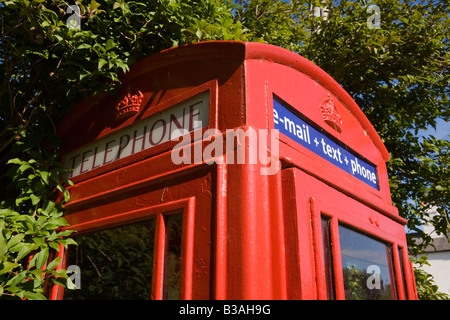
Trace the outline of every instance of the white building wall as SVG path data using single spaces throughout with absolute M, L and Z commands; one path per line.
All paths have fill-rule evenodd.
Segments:
M 437 234 L 433 225 L 431 224 L 423 224 L 423 231 L 428 234 L 433 238 L 433 243 L 434 247 L 431 245 L 424 250 L 424 254 L 419 255 L 419 257 L 424 255 L 428 256 L 427 260 L 431 266 L 423 265 L 421 269 L 432 275 L 435 283 L 439 287 L 438 291 L 443 293 L 450 294 L 450 244 L 446 237 Z M 428 211 L 430 219 L 439 213 L 433 208 Z M 450 233 L 448 235 L 450 239 Z
M 440 252 L 429 252 L 425 255 L 429 256 L 427 260 L 430 264 L 430 266 L 425 265 L 420 268 L 433 276 L 435 284 L 439 287 L 439 291 L 450 295 L 450 251 L 442 251 Z

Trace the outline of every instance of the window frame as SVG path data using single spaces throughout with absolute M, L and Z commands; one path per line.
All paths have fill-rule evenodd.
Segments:
M 77 231 L 77 235 L 81 235 L 112 228 L 153 219 L 156 219 L 156 226 L 154 244 L 154 253 L 151 297 L 155 300 L 162 300 L 164 297 L 164 280 L 166 276 L 164 271 L 166 262 L 165 248 L 166 240 L 165 218 L 171 215 L 181 214 L 183 223 L 182 227 L 181 244 L 181 262 L 180 285 L 180 299 L 192 299 L 192 277 L 187 275 L 193 275 L 194 230 L 195 210 L 195 197 L 191 197 L 162 204 L 131 211 L 97 220 L 70 226 L 69 229 Z M 53 285 L 50 292 L 50 299 L 55 300 L 63 300 L 65 287 L 58 285 Z M 56 269 L 67 269 L 67 264 L 68 250 L 61 245 L 58 255 L 61 259 L 61 263 Z
M 327 299 L 327 291 L 325 275 L 324 255 L 322 231 L 322 217 L 329 218 L 330 236 L 332 251 L 332 259 L 334 287 L 335 291 L 333 296 L 338 300 L 345 300 L 344 284 L 341 254 L 341 246 L 339 236 L 339 226 L 342 225 L 371 238 L 391 247 L 392 253 L 392 267 L 389 271 L 391 275 L 391 280 L 395 288 L 393 294 L 395 298 L 402 300 L 406 299 L 403 283 L 403 279 L 408 276 L 405 267 L 402 273 L 399 259 L 398 248 L 399 246 L 394 236 L 388 233 L 378 229 L 379 224 L 378 219 L 381 219 L 381 214 L 368 207 L 367 208 L 367 214 L 359 213 L 350 205 L 345 209 L 341 209 L 343 205 L 338 207 L 324 202 L 316 197 L 311 196 L 309 200 L 312 222 L 314 247 L 316 248 L 315 258 L 316 266 L 317 287 L 318 299 L 323 300 Z M 364 223 L 361 218 L 368 216 L 371 224 Z M 357 200 L 349 199 L 343 202 L 347 204 Z M 403 263 L 405 260 L 405 250 L 403 249 Z M 395 223 L 392 221 L 382 221 L 385 223 Z

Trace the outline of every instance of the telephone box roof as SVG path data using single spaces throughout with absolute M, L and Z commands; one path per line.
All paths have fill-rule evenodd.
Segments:
M 155 70 L 175 64 L 186 63 L 190 61 L 206 59 L 230 59 L 239 61 L 254 60 L 264 60 L 290 67 L 306 75 L 333 93 L 358 121 L 379 151 L 384 161 L 388 161 L 390 157 L 389 153 L 373 126 L 353 99 L 342 86 L 323 70 L 312 62 L 294 52 L 272 45 L 253 42 L 225 41 L 206 41 L 170 48 L 149 56 L 140 60 L 131 66 L 129 72 L 121 78 L 124 86 L 132 80 L 147 73 L 151 73 Z M 97 104 L 103 97 L 88 99 L 82 101 L 70 111 L 63 121 L 59 123 L 58 131 L 63 137 L 65 132 L 81 119 L 86 112 Z

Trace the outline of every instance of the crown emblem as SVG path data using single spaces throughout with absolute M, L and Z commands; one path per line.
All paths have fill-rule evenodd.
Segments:
M 327 95 L 329 96 L 322 100 L 320 105 L 322 113 L 323 119 L 327 124 L 340 133 L 342 130 L 342 120 L 341 116 L 338 112 L 333 102 L 332 98 L 330 94 Z
M 140 107 L 144 96 L 140 90 L 134 93 L 128 92 L 125 96 L 117 105 L 115 109 L 115 120 L 122 120 L 130 117 L 136 114 L 140 111 Z

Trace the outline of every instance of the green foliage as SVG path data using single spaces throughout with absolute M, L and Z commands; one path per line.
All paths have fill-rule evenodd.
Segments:
M 66 14 L 67 3 L 61 0 L 45 1 L 12 0 L 6 1 L 2 16 L 13 27 L 19 25 L 21 27 L 10 30 L 18 43 L 7 43 L 16 49 L 21 46 L 20 60 L 31 65 L 23 70 L 34 69 L 40 78 L 59 92 L 64 93 L 59 103 L 77 98 L 80 93 L 85 95 L 101 93 L 106 90 L 114 89 L 120 82 L 118 78 L 120 73 L 128 71 L 128 66 L 140 58 L 175 45 L 196 41 L 217 39 L 234 40 L 246 39 L 239 23 L 234 23 L 233 17 L 223 2 L 204 0 L 184 1 L 178 0 L 136 1 L 110 0 L 98 1 L 77 1 L 81 10 L 80 29 L 70 29 L 66 26 L 70 16 Z M 4 41 L 9 42 L 8 36 Z
M 65 187 L 67 182 L 63 178 L 64 170 L 54 166 L 49 155 L 46 160 L 39 157 L 34 158 L 28 157 L 38 153 L 22 141 L 18 141 L 14 148 L 23 150 L 23 157 L 28 156 L 26 160 L 16 158 L 10 159 L 7 163 L 9 169 L 5 175 L 12 181 L 7 186 L 10 192 L 10 197 L 0 201 L 0 292 L 3 297 L 12 298 L 45 299 L 44 290 L 44 280 L 59 284 L 66 284 L 67 276 L 64 270 L 55 270 L 60 264 L 60 258 L 50 252 L 59 252 L 61 245 L 65 247 L 69 244 L 76 244 L 73 240 L 66 237 L 71 234 L 70 230 L 61 231 L 60 229 L 68 225 L 63 216 L 62 204 L 69 200 L 69 194 Z M 58 189 L 63 195 L 63 200 L 55 203 L 53 190 Z M 22 134 L 25 141 L 25 133 Z
M 33 299 L 45 299 L 43 292 L 43 288 L 44 280 L 51 280 L 55 283 L 64 284 L 67 277 L 65 271 L 55 269 L 60 263 L 60 257 L 51 259 L 47 264 L 51 248 L 59 252 L 59 243 L 65 246 L 74 242 L 70 239 L 62 239 L 60 238 L 69 234 L 65 231 L 55 231 L 56 228 L 67 225 L 63 217 L 56 218 L 53 214 L 52 210 L 42 215 L 28 215 L 7 209 L 0 209 L 0 284 L 0 293 L 5 297 L 9 297 Z M 24 258 L 32 253 L 32 258 L 28 261 Z M 54 203 L 48 202 L 47 207 L 54 207 Z

